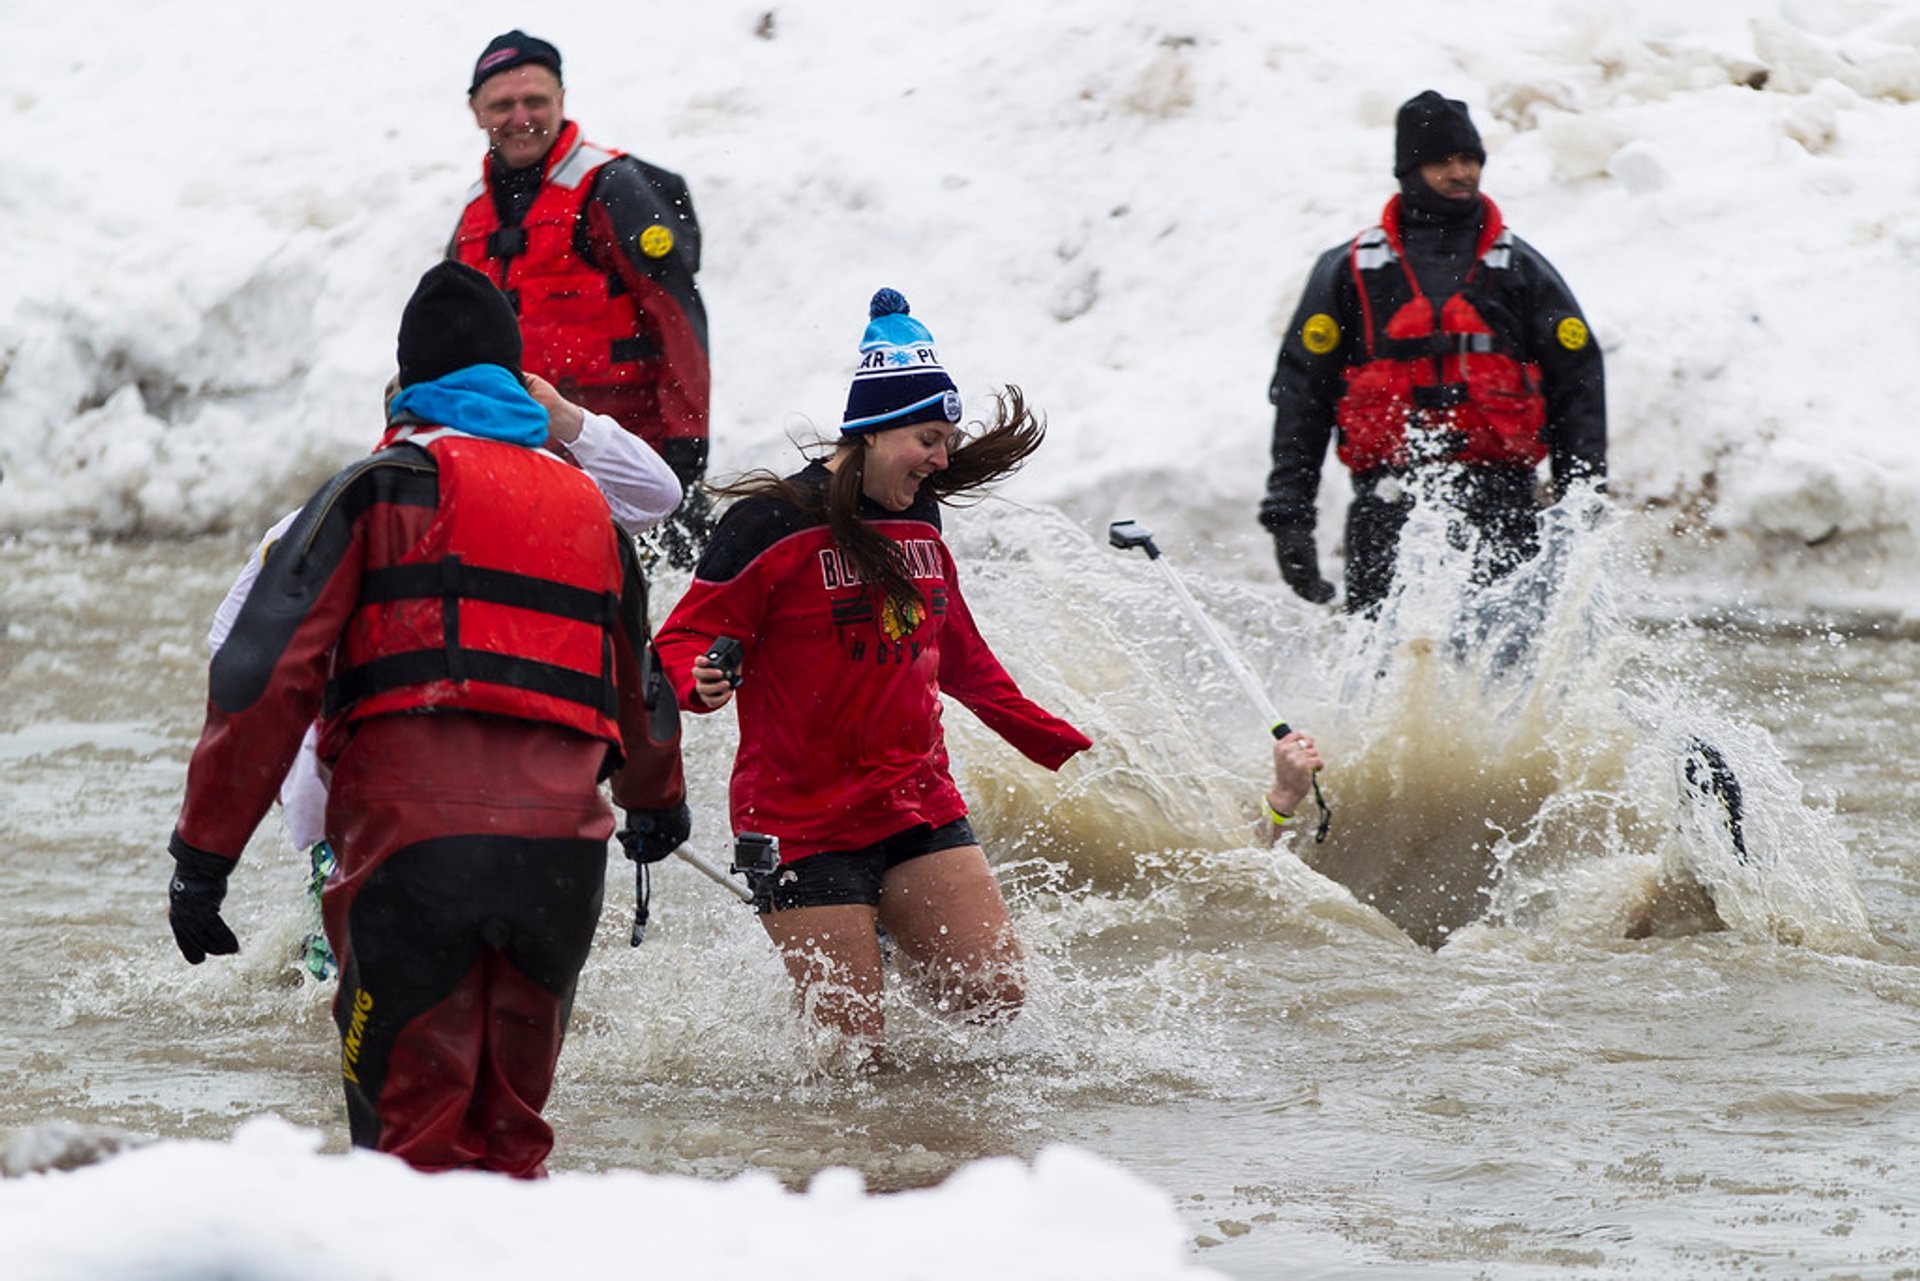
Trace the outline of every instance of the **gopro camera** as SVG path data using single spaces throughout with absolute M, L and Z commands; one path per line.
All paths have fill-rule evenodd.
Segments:
M 773 836 L 755 833 L 741 833 L 736 837 L 732 864 L 729 870 L 734 873 L 746 875 L 750 878 L 771 875 L 779 865 L 778 839 Z
M 1145 550 L 1150 560 L 1157 560 L 1161 554 L 1149 529 L 1132 520 L 1111 522 L 1109 529 L 1109 542 L 1115 549 L 1128 550 L 1139 548 Z
M 743 648 L 737 639 L 721 636 L 715 638 L 705 656 L 708 662 L 722 670 L 730 687 L 737 688 L 742 680 L 740 669 L 743 656 Z

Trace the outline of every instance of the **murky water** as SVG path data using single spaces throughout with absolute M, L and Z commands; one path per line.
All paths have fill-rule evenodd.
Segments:
M 686 866 L 663 865 L 648 943 L 629 949 L 629 863 L 612 858 L 607 915 L 583 984 L 554 1106 L 557 1169 L 628 1167 L 720 1177 L 759 1168 L 798 1184 L 826 1165 L 851 1165 L 881 1190 L 933 1183 L 966 1160 L 1072 1141 L 1116 1159 L 1174 1195 L 1205 1261 L 1235 1277 L 1338 1276 L 1381 1265 L 1443 1276 L 1894 1275 L 1920 1268 L 1920 1101 L 1912 1071 L 1920 1038 L 1920 838 L 1913 833 L 1920 643 L 1863 629 L 1706 627 L 1619 619 L 1609 600 L 1634 599 L 1632 566 L 1575 540 L 1520 639 L 1414 592 L 1371 630 L 1189 569 L 1195 592 L 1328 754 L 1332 835 L 1267 850 L 1247 842 L 1266 759 L 1257 719 L 1141 566 L 1050 517 L 989 505 L 954 521 L 975 613 L 1028 691 L 1089 729 L 1098 746 L 1058 777 L 1029 767 L 956 708 L 948 716 L 957 765 L 1037 966 L 1032 1007 L 1004 1034 L 954 1028 L 903 994 L 893 1004 L 894 1063 L 872 1080 L 820 1079 L 792 1023 L 784 978 L 749 913 Z M 235 877 L 229 902 L 243 954 L 189 969 L 164 924 L 165 847 L 204 693 L 204 625 L 246 547 L 213 538 L 185 543 L 0 542 L 0 838 L 10 882 L 0 918 L 0 1129 L 60 1118 L 152 1136 L 225 1136 L 242 1117 L 271 1110 L 345 1143 L 326 990 L 296 969 L 302 865 L 270 818 Z M 717 856 L 730 723 L 715 716 L 689 730 L 698 840 Z M 1703 742 L 1739 782 L 1737 851 L 1725 793 L 1700 784 Z

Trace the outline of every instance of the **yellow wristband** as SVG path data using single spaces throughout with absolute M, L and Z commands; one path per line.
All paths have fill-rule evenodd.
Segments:
M 1270 799 L 1263 793 L 1262 800 L 1262 809 L 1266 818 L 1277 827 L 1284 827 L 1290 820 L 1292 816 L 1279 813 L 1272 805 Z

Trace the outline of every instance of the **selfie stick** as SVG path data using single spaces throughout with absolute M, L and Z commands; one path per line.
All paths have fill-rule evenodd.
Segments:
M 707 877 L 728 890 L 743 902 L 750 903 L 754 900 L 751 891 L 737 882 L 720 868 L 702 857 L 688 846 L 683 844 L 674 850 L 674 854 Z
M 1123 550 L 1141 548 L 1159 569 L 1193 623 L 1207 637 L 1264 719 L 1275 739 L 1281 739 L 1293 731 L 1276 709 L 1260 682 L 1202 609 L 1171 564 L 1163 558 L 1149 531 L 1133 520 L 1113 522 L 1109 528 L 1110 545 Z
M 1120 550 L 1142 549 L 1156 566 L 1194 624 L 1206 636 L 1266 723 L 1273 738 L 1279 740 L 1292 732 L 1292 728 L 1279 713 L 1263 686 L 1194 598 L 1173 566 L 1163 558 L 1149 530 L 1132 520 L 1112 522 L 1109 527 L 1109 544 Z M 1324 840 L 1331 817 L 1316 776 L 1313 782 L 1313 794 L 1321 814 L 1315 842 Z

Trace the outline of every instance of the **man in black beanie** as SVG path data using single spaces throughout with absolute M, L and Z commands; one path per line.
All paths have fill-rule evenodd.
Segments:
M 239 950 L 221 911 L 228 878 L 317 718 L 317 758 L 329 772 L 324 837 L 339 861 L 322 897 L 325 930 L 340 968 L 335 1010 L 351 1139 L 428 1171 L 470 1167 L 530 1178 L 542 1174 L 554 1134 L 543 1118 L 576 985 L 599 919 L 612 815 L 598 782 L 630 813 L 685 814 L 676 714 L 650 651 L 639 565 L 594 480 L 548 451 L 549 408 L 532 397 L 520 374 L 521 338 L 509 304 L 478 271 L 445 262 L 427 272 L 405 308 L 396 349 L 401 375 L 380 449 L 329 480 L 273 542 L 210 667 L 206 724 L 190 761 L 185 799 L 170 844 L 169 925 L 188 963 Z
M 464 367 L 480 364 L 495 364 L 519 378 L 523 345 L 518 319 L 509 301 L 484 275 L 469 267 L 449 261 L 437 264 L 424 274 L 403 310 L 396 347 L 398 381 L 402 387 L 436 379 Z
M 1606 435 L 1602 355 L 1569 288 L 1543 256 L 1506 228 L 1499 209 L 1478 190 L 1486 152 L 1465 104 L 1428 89 L 1400 106 L 1396 124 L 1394 174 L 1401 185 L 1376 226 L 1320 256 L 1281 347 L 1268 395 L 1275 408 L 1272 461 L 1259 521 L 1273 535 L 1281 576 L 1295 593 L 1317 604 L 1332 600 L 1335 588 L 1320 575 L 1315 530 L 1322 464 L 1331 438 L 1353 481 L 1346 523 L 1346 608 L 1373 611 L 1390 589 L 1400 533 L 1418 489 L 1441 497 L 1475 538 L 1478 579 L 1502 577 L 1538 550 L 1537 465 L 1548 461 L 1554 501 L 1577 482 L 1605 479 Z
M 708 465 L 709 374 L 707 313 L 695 279 L 700 264 L 701 235 L 686 182 L 673 172 L 587 141 L 576 122 L 566 119 L 561 55 L 553 44 L 515 28 L 491 40 L 471 71 L 468 106 L 489 143 L 480 182 L 471 189 L 446 255 L 483 271 L 512 300 L 525 336 L 525 369 L 549 381 L 569 400 L 610 417 L 654 448 L 671 465 L 686 491 L 682 507 L 660 530 L 660 545 L 672 563 L 689 569 L 711 530 L 710 499 L 698 485 Z

